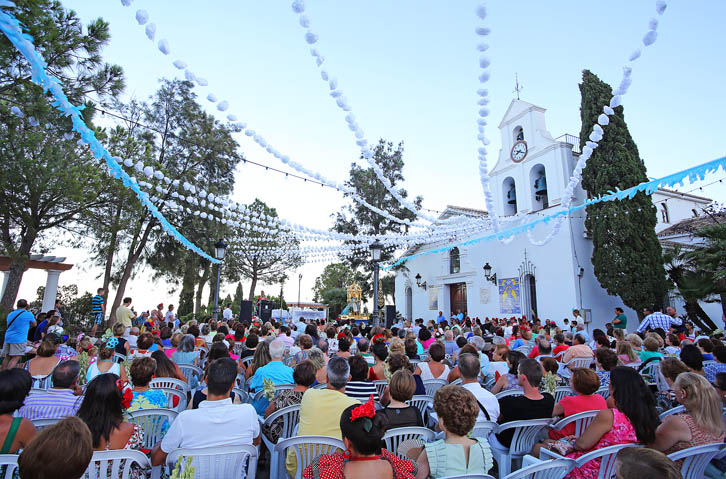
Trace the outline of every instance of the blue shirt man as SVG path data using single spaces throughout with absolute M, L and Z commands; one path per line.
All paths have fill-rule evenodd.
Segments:
M 436 319 L 437 324 L 439 324 L 444 321 L 446 320 L 446 319 L 442 312 L 440 310 L 439 313 Z
M 7 369 L 15 367 L 20 359 L 25 353 L 25 349 L 30 327 L 36 325 L 35 317 L 28 309 L 28 304 L 26 300 L 20 299 L 17 303 L 17 309 L 7 315 L 6 320 L 7 329 L 6 330 L 4 344 L 2 350 L 2 354 L 5 358 L 3 362 L 2 369 Z
M 250 391 L 257 392 L 262 390 L 265 379 L 271 380 L 275 385 L 290 384 L 294 384 L 293 372 L 293 368 L 285 365 L 282 361 L 284 354 L 285 344 L 281 341 L 277 339 L 271 342 L 269 347 L 272 360 L 266 365 L 256 370 L 252 378 L 250 385 Z M 252 404 L 259 415 L 263 417 L 266 410 L 269 405 L 269 401 L 263 396 Z

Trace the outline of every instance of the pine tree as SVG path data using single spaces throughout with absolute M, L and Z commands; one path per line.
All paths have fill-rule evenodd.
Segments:
M 639 192 L 633 199 L 598 203 L 587 207 L 586 227 L 593 241 L 594 249 L 592 260 L 596 277 L 609 294 L 620 296 L 624 304 L 636 310 L 640 316 L 643 307 L 662 304 L 667 290 L 662 251 L 655 232 L 657 220 L 656 211 L 649 196 Z M 604 136 L 590 158 L 583 172 L 582 186 L 592 196 L 602 195 L 618 188 L 622 190 L 636 185 L 647 180 L 646 169 L 625 123 L 623 107 L 619 106 L 610 117 L 610 122 L 604 129 Z M 586 69 L 580 86 L 582 127 L 580 137 L 583 146 L 604 106 L 609 104 L 612 94 L 611 87 Z

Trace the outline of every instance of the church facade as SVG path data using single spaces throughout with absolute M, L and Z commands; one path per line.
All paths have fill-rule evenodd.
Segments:
M 469 317 L 536 317 L 553 320 L 562 326 L 564 318 L 573 319 L 572 309 L 579 309 L 589 331 L 613 320 L 615 307 L 624 307 L 629 320 L 628 331 L 634 330 L 638 324 L 636 312 L 625 308 L 619 297 L 609 295 L 600 285 L 594 274 L 591 260 L 593 245 L 585 230 L 585 211 L 579 211 L 566 218 L 559 233 L 545 246 L 535 246 L 525 234 L 515 236 L 510 242 L 484 241 L 414 258 L 404 263 L 396 273 L 396 308 L 404 318 L 433 320 L 441 310 L 446 317 L 464 311 Z M 546 128 L 544 108 L 516 99 L 510 105 L 499 126 L 502 147 L 496 164 L 490 172 L 490 185 L 496 209 L 505 229 L 509 218 L 512 226 L 554 213 L 561 207 L 562 195 L 579 156 L 579 138 L 568 135 L 555 139 Z M 663 190 L 651 196 L 658 210 L 657 232 L 694 215 L 711 201 L 706 198 Z M 443 219 L 454 216 L 486 217 L 488 212 L 450 206 L 440 215 Z M 453 238 L 447 242 L 425 244 L 406 252 L 411 254 L 434 250 L 469 238 Z M 532 240 L 542 240 L 552 227 L 552 223 L 538 226 L 531 232 Z M 578 187 L 572 204 L 582 204 L 587 193 Z M 488 231 L 480 231 L 476 236 L 485 236 Z

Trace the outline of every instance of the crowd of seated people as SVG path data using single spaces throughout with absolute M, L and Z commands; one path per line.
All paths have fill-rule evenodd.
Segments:
M 493 452 L 509 449 L 514 433 L 512 429 L 471 437 L 476 424 L 549 419 L 553 422 L 583 412 L 592 412 L 593 420 L 577 438 L 572 423 L 560 430 L 545 429 L 529 454 L 542 461 L 554 454 L 574 459 L 611 445 L 633 444 L 647 448 L 642 465 L 635 462 L 630 451 L 618 455 L 619 478 L 658 470 L 665 478 L 676 473 L 683 462 L 674 463 L 665 456 L 694 446 L 724 442 L 723 405 L 726 401 L 726 348 L 722 336 L 690 337 L 687 332 L 655 330 L 628 334 L 621 327 L 587 332 L 581 323 L 573 329 L 525 319 L 402 321 L 390 328 L 348 325 L 343 322 L 251 323 L 234 320 L 162 324 L 155 332 L 117 328 L 100 340 L 80 336 L 73 344 L 50 331 L 42 335 L 28 359 L 0 372 L 0 443 L 3 453 L 25 452 L 24 469 L 33 470 L 27 458 L 40 457 L 31 443 L 49 440 L 37 432 L 32 420 L 78 418 L 59 422 L 88 438 L 91 451 L 135 449 L 148 454 L 153 465 L 162 465 L 173 449 L 258 444 L 263 434 L 273 444 L 283 438 L 282 418 L 262 425 L 271 414 L 291 406 L 299 406 L 298 436 L 328 436 L 342 440 L 347 450 L 318 457 L 304 468 L 303 477 L 444 477 L 449 475 L 497 473 Z M 169 377 L 184 387 L 186 409 L 165 424 L 162 441 L 151 450 L 144 449 L 144 428 L 128 420 L 128 412 L 179 407 L 179 398 L 169 398 L 151 380 Z M 403 427 L 428 427 L 436 437 L 402 454 L 385 450 L 384 433 Z M 596 477 L 600 464 L 598 458 L 568 472 L 570 478 Z M 298 473 L 295 453 L 288 450 L 282 474 Z M 718 477 L 726 470 L 726 461 L 713 460 L 706 477 Z M 422 409 L 409 403 L 416 396 L 428 396 L 429 407 Z M 680 404 L 684 411 L 659 419 L 659 414 Z M 183 374 L 181 367 L 200 367 L 200 374 Z M 76 356 L 91 358 L 83 369 Z

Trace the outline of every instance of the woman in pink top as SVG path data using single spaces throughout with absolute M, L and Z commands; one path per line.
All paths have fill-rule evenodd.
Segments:
M 567 417 L 581 412 L 607 409 L 607 405 L 605 400 L 600 394 L 595 394 L 600 386 L 600 381 L 598 375 L 590 369 L 586 368 L 575 368 L 572 373 L 571 386 L 574 391 L 578 393 L 576 396 L 567 396 L 563 398 L 554 406 L 552 417 Z M 567 424 L 562 430 L 550 430 L 549 435 L 550 439 L 557 439 L 575 434 L 575 423 Z
M 435 338 L 434 338 L 429 330 L 425 328 L 421 328 L 418 336 L 421 344 L 425 351 L 428 351 L 430 345 L 435 342 Z
M 576 459 L 592 451 L 619 444 L 651 444 L 655 439 L 655 430 L 659 420 L 654 399 L 647 386 L 636 370 L 626 366 L 620 366 L 613 369 L 610 376 L 610 397 L 607 402 L 614 409 L 602 409 L 580 437 L 568 436 L 556 442 L 567 441 L 558 449 L 566 449 L 566 458 Z M 569 479 L 589 479 L 597 476 L 602 460 L 598 458 L 585 463 L 582 467 L 574 469 L 565 477 Z M 531 454 L 539 458 L 540 447 L 551 447 L 549 442 L 544 444 L 536 444 Z

